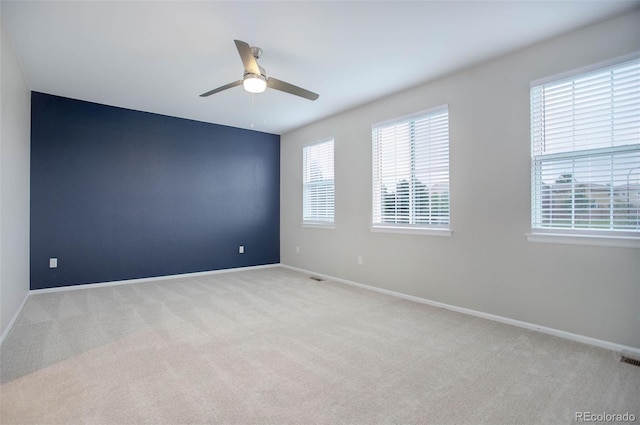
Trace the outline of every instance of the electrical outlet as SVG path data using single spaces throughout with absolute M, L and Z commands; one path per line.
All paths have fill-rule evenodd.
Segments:
M 57 268 L 58 266 L 58 259 L 56 258 L 50 258 L 49 261 L 49 268 Z
M 241 245 L 239 247 L 239 252 L 240 254 L 244 254 L 244 247 L 245 246 Z
M 299 254 L 300 252 L 300 247 L 296 246 L 295 251 L 296 249 L 296 254 Z
M 363 265 L 363 257 L 361 256 L 359 256 L 358 255 L 357 260 L 358 265 Z

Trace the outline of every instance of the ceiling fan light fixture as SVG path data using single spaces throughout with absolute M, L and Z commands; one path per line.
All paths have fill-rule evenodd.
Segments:
M 243 80 L 243 86 L 246 91 L 252 93 L 261 93 L 265 91 L 267 85 L 265 76 L 254 74 L 246 74 Z

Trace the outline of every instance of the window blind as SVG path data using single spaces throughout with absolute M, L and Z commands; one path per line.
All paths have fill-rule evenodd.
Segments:
M 532 205 L 532 228 L 589 234 L 609 232 L 622 233 L 637 236 L 640 229 L 640 58 L 571 77 L 531 87 Z
M 334 221 L 334 210 L 335 206 L 334 197 L 334 139 L 328 140 L 303 147 L 303 223 L 312 224 L 332 224 Z
M 386 227 L 447 228 L 449 224 L 449 142 L 448 107 L 444 106 L 432 110 L 408 117 L 372 126 L 373 174 L 373 226 Z

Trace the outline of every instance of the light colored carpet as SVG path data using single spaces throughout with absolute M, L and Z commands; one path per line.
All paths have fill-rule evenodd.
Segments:
M 282 268 L 272 268 L 200 277 L 32 295 L 1 349 L 0 423 L 5 424 L 509 424 L 575 424 L 575 412 L 610 413 L 632 413 L 640 423 L 640 368 L 619 362 L 617 353 L 332 282 L 315 282 L 303 274 Z

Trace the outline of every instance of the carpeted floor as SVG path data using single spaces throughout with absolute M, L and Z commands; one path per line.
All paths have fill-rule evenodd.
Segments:
M 621 363 L 617 354 L 606 350 L 329 281 L 317 282 L 300 273 L 279 267 L 198 277 L 32 295 L 1 349 L 1 424 L 352 424 L 573 424 L 577 412 L 633 414 L 640 424 L 640 367 Z

